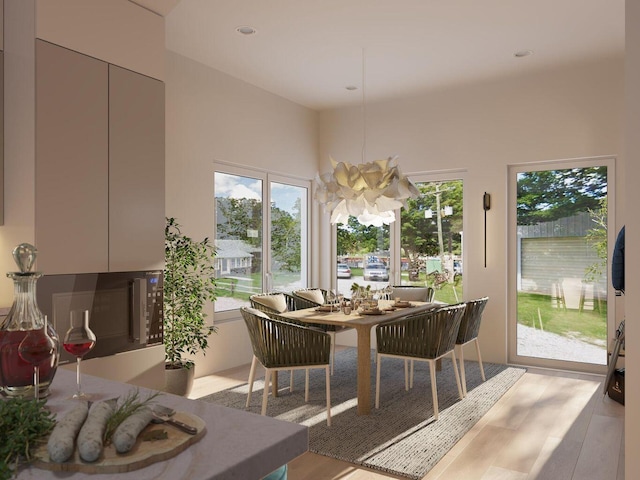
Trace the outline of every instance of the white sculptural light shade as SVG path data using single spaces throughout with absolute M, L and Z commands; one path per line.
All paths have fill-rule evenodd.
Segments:
M 416 198 L 419 194 L 417 187 L 406 177 L 402 174 L 392 158 L 355 165 L 345 162 L 337 162 L 331 157 L 333 171 L 316 177 L 315 199 L 324 205 L 326 211 L 331 212 L 331 224 L 339 223 L 346 224 L 350 216 L 356 216 L 359 223 L 366 225 L 381 226 L 395 221 L 395 210 L 405 205 L 409 198 Z

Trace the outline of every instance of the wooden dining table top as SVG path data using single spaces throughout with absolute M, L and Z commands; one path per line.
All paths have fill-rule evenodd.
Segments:
M 360 326 L 370 326 L 389 321 L 401 318 L 408 315 L 436 308 L 445 305 L 439 302 L 424 302 L 414 301 L 408 302 L 409 306 L 403 307 L 394 307 L 395 302 L 392 300 L 379 300 L 379 306 L 380 314 L 364 314 L 361 308 L 359 311 L 352 311 L 349 315 L 345 314 L 340 311 L 326 311 L 320 307 L 310 308 L 280 313 L 281 316 L 306 323 L 324 324 L 341 326 L 353 328 Z
M 370 362 L 371 346 L 370 337 L 372 328 L 377 325 L 398 319 L 416 313 L 422 312 L 444 306 L 439 302 L 425 302 L 411 301 L 407 307 L 401 308 L 393 308 L 394 301 L 388 300 L 380 300 L 378 308 L 383 311 L 379 314 L 365 314 L 361 310 L 352 312 L 348 315 L 338 311 L 324 311 L 319 307 L 281 313 L 280 316 L 302 323 L 335 325 L 355 329 L 357 333 L 357 415 L 366 415 L 370 413 L 371 407 L 371 381 L 370 376 L 371 366 Z

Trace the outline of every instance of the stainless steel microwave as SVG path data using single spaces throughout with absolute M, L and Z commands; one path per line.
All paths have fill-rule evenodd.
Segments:
M 102 357 L 159 344 L 163 342 L 163 278 L 162 271 L 137 271 L 133 272 L 118 272 L 75 274 L 45 275 L 38 280 L 36 293 L 39 308 L 48 318 L 62 341 L 66 332 L 69 328 L 71 315 L 81 315 L 84 310 L 89 310 L 89 326 L 96 336 L 96 345 L 84 358 Z M 75 362 L 75 358 L 61 348 L 60 363 Z

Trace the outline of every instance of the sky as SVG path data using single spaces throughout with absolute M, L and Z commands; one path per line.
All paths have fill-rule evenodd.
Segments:
M 215 174 L 215 197 L 241 199 L 242 198 L 262 200 L 263 180 L 254 178 L 217 172 Z M 290 213 L 293 213 L 293 207 L 297 198 L 299 198 L 304 189 L 301 187 L 293 186 L 272 182 L 272 199 L 277 207 Z

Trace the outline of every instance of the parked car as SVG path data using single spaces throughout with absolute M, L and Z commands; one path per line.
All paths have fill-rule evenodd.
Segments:
M 461 275 L 462 275 L 462 262 L 458 260 L 454 260 L 453 264 L 454 274 Z
M 351 278 L 352 275 L 350 267 L 346 264 L 338 264 L 337 267 L 337 278 Z
M 384 281 L 389 281 L 389 274 L 386 265 L 383 263 L 369 263 L 365 266 L 363 275 L 365 281 L 377 280 Z

